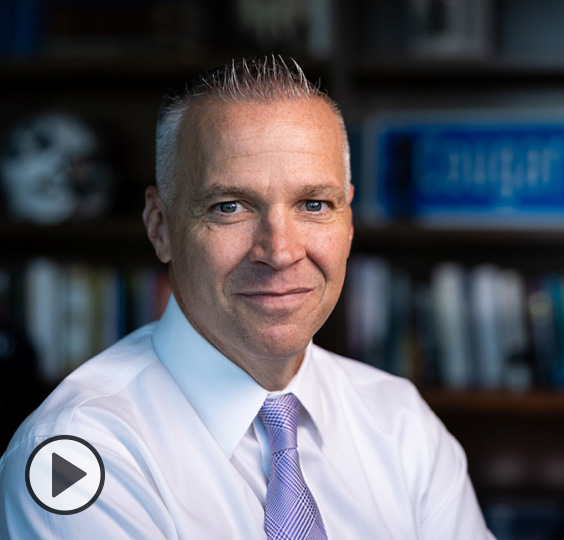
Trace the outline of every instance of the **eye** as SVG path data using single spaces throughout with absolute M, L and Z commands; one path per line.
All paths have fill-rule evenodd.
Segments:
M 220 203 L 215 206 L 215 209 L 221 213 L 234 213 L 241 209 L 241 204 L 236 201 L 230 201 L 226 202 Z
M 305 209 L 309 212 L 320 212 L 323 208 L 323 204 L 325 204 L 321 201 L 313 200 L 309 200 L 305 202 Z

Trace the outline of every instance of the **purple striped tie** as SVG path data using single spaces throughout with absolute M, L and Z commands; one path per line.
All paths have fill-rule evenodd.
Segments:
M 287 394 L 273 399 L 267 399 L 258 413 L 267 430 L 272 456 L 272 467 L 266 495 L 266 530 L 268 540 L 328 540 L 319 509 L 305 481 L 300 467 L 297 446 L 297 430 L 300 401 L 292 394 Z

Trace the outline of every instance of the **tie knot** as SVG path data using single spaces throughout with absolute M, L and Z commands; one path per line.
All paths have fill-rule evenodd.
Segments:
M 258 413 L 265 426 L 268 434 L 272 454 L 284 450 L 291 448 L 297 448 L 297 429 L 300 403 L 297 397 L 292 394 L 286 394 L 276 398 L 267 399 Z

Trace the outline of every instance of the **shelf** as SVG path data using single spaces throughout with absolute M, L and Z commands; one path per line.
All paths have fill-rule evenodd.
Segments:
M 90 260 L 106 260 L 110 262 L 126 262 L 130 260 L 156 262 L 156 258 L 145 232 L 141 216 L 133 217 L 110 218 L 102 220 L 75 222 L 49 226 L 42 226 L 24 223 L 0 221 L 0 249 L 5 257 L 16 259 L 27 258 L 31 256 L 51 256 L 55 258 L 74 258 Z
M 409 270 L 415 274 L 428 275 L 429 271 L 441 262 L 455 261 L 463 265 L 472 266 L 483 264 L 495 264 L 502 267 L 519 269 L 523 274 L 532 276 L 564 268 L 564 228 L 464 228 L 452 229 L 424 227 L 409 223 L 398 223 L 382 226 L 356 224 L 353 245 L 353 253 L 367 253 L 388 258 L 392 263 Z
M 145 85 L 158 86 L 171 81 L 184 81 L 199 73 L 231 62 L 232 58 L 251 57 L 249 51 L 214 52 L 204 51 L 199 48 L 187 48 L 168 52 L 158 51 L 153 53 L 119 54 L 112 56 L 93 55 L 89 56 L 39 57 L 26 60 L 0 60 L 0 81 L 14 85 L 33 81 L 52 82 L 67 81 L 77 84 L 83 83 L 108 84 L 141 82 Z M 329 61 L 320 61 L 309 58 L 299 58 L 299 62 L 306 73 L 328 73 L 330 65 Z
M 224 61 L 223 57 L 212 58 L 209 54 L 204 57 L 192 51 L 187 51 L 186 54 L 176 53 L 169 55 L 156 54 L 152 55 L 123 55 L 112 57 L 93 56 L 88 58 L 81 57 L 40 57 L 23 61 L 1 61 L 0 66 L 0 80 L 9 81 L 51 80 L 62 79 L 85 80 L 101 79 L 108 81 L 136 79 L 149 80 L 153 79 L 162 80 L 198 72 L 216 61 L 220 63 Z
M 368 58 L 359 60 L 350 70 L 355 83 L 409 83 L 413 82 L 424 83 L 434 83 L 438 81 L 456 84 L 478 83 L 482 84 L 495 83 L 509 84 L 514 83 L 522 83 L 535 85 L 564 83 L 564 64 L 560 65 L 552 63 L 531 63 L 511 61 L 499 58 L 478 59 L 466 58 L 442 58 L 432 59 L 401 56 L 396 58 Z
M 408 248 L 422 245 L 427 246 L 446 247 L 454 245 L 468 247 L 493 248 L 504 248 L 513 249 L 527 245 L 537 249 L 564 249 L 564 228 L 552 227 L 458 227 L 448 228 L 419 226 L 412 223 L 404 222 L 380 226 L 360 223 L 355 225 L 355 240 L 357 248 L 368 247 L 375 244 L 382 246 L 389 246 L 401 244 L 402 248 Z
M 538 497 L 561 495 L 564 489 L 564 439 L 561 434 L 561 427 L 564 420 L 564 392 L 534 390 L 523 393 L 514 393 L 502 391 L 462 391 L 429 390 L 421 392 L 424 398 L 465 450 L 470 473 L 475 487 L 480 493 L 521 494 Z
M 526 417 L 548 417 L 564 419 L 564 392 L 535 390 L 521 393 L 504 391 L 478 391 L 430 390 L 422 390 L 422 395 L 431 407 L 440 415 L 446 412 L 450 415 L 496 415 Z

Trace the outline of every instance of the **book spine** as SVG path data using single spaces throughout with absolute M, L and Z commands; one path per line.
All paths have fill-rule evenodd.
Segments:
M 469 332 L 470 328 L 466 294 L 466 276 L 463 268 L 453 263 L 446 263 L 437 267 L 433 273 L 431 286 L 434 300 L 437 336 L 437 340 L 439 349 L 440 369 L 444 385 L 449 388 L 460 389 L 469 387 L 472 383 L 472 373 L 471 368 L 472 362 Z
M 501 387 L 506 366 L 504 353 L 502 348 L 501 339 L 503 321 L 498 272 L 496 268 L 490 265 L 484 265 L 476 268 L 470 276 L 471 306 L 477 346 L 475 352 L 478 365 L 477 383 L 481 388 L 494 389 Z
M 64 319 L 63 307 L 64 291 L 64 278 L 60 266 L 47 259 L 40 258 L 35 260 L 28 265 L 26 272 L 26 322 L 27 330 L 38 357 L 39 373 L 44 380 L 51 383 L 60 380 L 66 373 L 66 366 L 63 343 L 63 330 L 61 326 Z
M 385 344 L 390 332 L 390 311 L 391 307 L 390 288 L 390 274 L 388 266 L 383 260 L 373 257 L 355 257 L 351 259 L 347 281 L 347 296 L 348 346 L 356 357 L 372 365 L 385 368 Z

